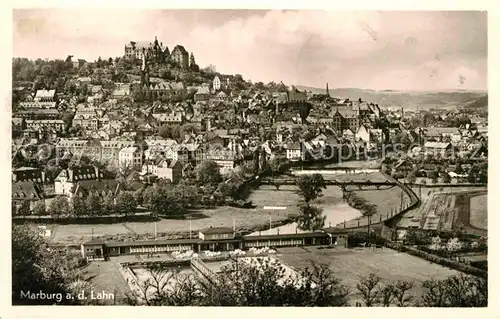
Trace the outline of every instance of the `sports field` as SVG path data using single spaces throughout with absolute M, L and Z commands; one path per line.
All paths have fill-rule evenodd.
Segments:
M 421 287 L 421 283 L 428 279 L 444 279 L 453 274 L 458 274 L 458 272 L 413 256 L 386 248 L 382 250 L 373 251 L 368 248 L 348 250 L 349 249 L 318 249 L 318 247 L 295 247 L 278 249 L 276 257 L 297 270 L 299 270 L 309 265 L 311 260 L 320 263 L 325 263 L 329 264 L 335 276 L 341 280 L 343 284 L 351 287 L 351 298 L 355 299 L 359 298 L 356 288 L 356 284 L 360 276 L 365 276 L 371 273 L 375 273 L 380 277 L 383 284 L 397 280 L 412 280 L 415 284 L 412 290 L 412 294 L 420 294 L 424 291 Z

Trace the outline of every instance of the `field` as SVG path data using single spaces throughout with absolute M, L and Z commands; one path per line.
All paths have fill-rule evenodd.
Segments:
M 407 254 L 402 253 L 386 248 L 382 251 L 373 251 L 369 249 L 349 250 L 345 249 L 333 250 L 329 250 L 325 249 L 321 250 L 316 247 L 304 247 L 300 248 L 285 248 L 279 249 L 276 257 L 297 270 L 303 269 L 305 267 L 310 265 L 310 260 L 320 263 L 325 263 L 329 264 L 336 277 L 341 279 L 342 283 L 350 287 L 351 291 L 350 299 L 358 299 L 360 295 L 357 294 L 356 285 L 360 276 L 365 276 L 372 272 L 377 274 L 382 279 L 382 283 L 386 283 L 397 280 L 413 280 L 415 285 L 411 292 L 417 295 L 422 293 L 421 283 L 428 279 L 444 279 L 453 274 L 458 274 L 458 272 Z
M 487 195 L 481 195 L 470 198 L 470 224 L 475 227 L 482 229 L 487 229 L 487 214 L 488 216 L 487 207 Z

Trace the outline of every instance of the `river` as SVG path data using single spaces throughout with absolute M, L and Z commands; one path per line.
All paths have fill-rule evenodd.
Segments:
M 333 227 L 340 223 L 362 216 L 360 211 L 348 205 L 346 201 L 342 197 L 342 192 L 340 188 L 336 186 L 328 186 L 323 192 L 323 196 L 316 200 L 315 199 L 314 205 L 321 207 L 323 210 L 323 214 L 326 218 L 325 223 L 325 227 Z M 288 224 L 262 231 L 253 232 L 249 235 L 290 234 L 295 233 L 304 233 L 309 232 L 298 229 L 296 222 Z

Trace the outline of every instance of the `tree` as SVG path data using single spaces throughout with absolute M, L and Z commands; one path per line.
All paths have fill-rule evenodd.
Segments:
M 89 195 L 86 199 L 85 203 L 87 211 L 92 215 L 101 215 L 102 211 L 101 200 L 96 194 L 89 194 Z
M 325 225 L 326 216 L 323 215 L 323 210 L 318 207 L 306 204 L 301 206 L 300 209 L 301 214 L 299 216 L 297 220 L 298 226 L 301 230 L 314 231 L 322 229 Z
M 446 244 L 446 250 L 452 254 L 460 250 L 463 246 L 462 242 L 460 242 L 459 238 L 451 238 Z
M 146 188 L 142 187 L 134 192 L 133 191 L 133 195 L 138 205 L 140 206 L 144 204 L 144 193 L 145 189 Z
M 416 176 L 415 171 L 409 171 L 406 177 L 407 181 L 411 184 L 415 183 L 416 179 Z
M 100 206 L 101 206 L 102 211 L 102 215 L 110 215 L 114 213 L 115 213 L 115 205 L 113 197 L 109 194 L 107 194 L 101 198 Z
M 413 282 L 409 281 L 402 281 L 398 280 L 394 285 L 394 290 L 395 300 L 397 301 L 397 305 L 400 307 L 407 307 L 413 301 L 414 297 L 415 296 L 409 295 L 406 293 L 413 288 Z
M 276 155 L 278 156 L 274 156 L 268 163 L 270 168 L 273 173 L 283 173 L 284 169 L 288 163 L 288 159 L 285 157 L 280 155 Z
M 146 268 L 148 275 L 148 279 L 139 283 L 139 292 L 135 292 L 134 296 L 138 303 L 150 306 L 177 306 L 196 305 L 196 301 L 202 297 L 199 289 L 197 289 L 197 282 L 192 273 L 187 275 L 175 270 L 166 271 L 160 266 L 151 265 Z
M 74 217 L 82 216 L 87 215 L 87 208 L 85 202 L 83 198 L 75 194 L 71 199 L 71 212 Z
M 438 174 L 437 170 L 434 170 L 429 173 L 429 177 L 431 180 L 433 184 L 437 183 L 438 178 L 439 176 L 439 172 Z
M 72 304 L 75 302 L 64 297 L 67 290 L 65 283 L 65 279 L 62 272 L 61 260 L 55 259 L 54 253 L 47 250 L 42 238 L 35 232 L 24 226 L 13 226 L 12 231 L 12 305 L 51 305 L 56 303 L 61 304 Z M 42 292 L 46 294 L 61 294 L 61 300 L 48 298 L 27 298 L 22 294 L 28 292 Z
M 17 211 L 17 214 L 23 216 L 30 215 L 30 202 L 26 200 L 23 200 Z
M 67 197 L 63 196 L 56 196 L 52 201 L 50 204 L 48 212 L 52 217 L 65 217 L 69 215 L 70 210 L 69 203 Z
M 313 200 L 323 195 L 321 190 L 326 189 L 326 184 L 324 180 L 322 175 L 318 174 L 314 174 L 312 175 L 301 175 L 295 179 L 298 187 L 299 187 L 299 195 L 303 197 L 305 202 L 308 203 Z
M 199 185 L 216 185 L 222 181 L 222 175 L 221 177 L 219 166 L 213 161 L 204 161 L 196 167 L 196 179 Z
M 431 246 L 430 244 L 429 249 L 434 250 L 434 251 L 441 250 L 443 248 L 442 243 L 442 241 L 440 237 L 438 236 L 434 237 L 433 237 L 431 241 Z
M 234 199 L 237 199 L 238 195 L 238 191 L 239 189 L 238 184 L 237 184 L 233 182 L 221 182 L 218 187 L 217 190 L 225 197 L 230 197 Z
M 247 263 L 240 260 L 235 260 L 216 275 L 216 283 L 203 289 L 204 298 L 200 301 L 200 305 L 211 306 L 333 306 L 345 306 L 347 302 L 348 288 L 342 285 L 338 279 L 334 277 L 328 265 L 319 265 L 313 264 L 302 271 L 299 276 L 288 277 L 282 265 L 275 260 L 265 257 L 263 258 L 255 259 Z
M 449 174 L 448 173 L 444 173 L 443 176 L 443 182 L 448 184 L 449 183 L 451 182 L 451 178 Z
M 384 307 L 389 307 L 395 297 L 395 287 L 393 283 L 389 283 L 389 284 L 383 286 L 379 288 L 378 293 L 380 301 Z
M 367 276 L 361 276 L 358 283 L 356 285 L 357 289 L 361 295 L 366 307 L 370 307 L 374 306 L 377 302 L 381 291 L 377 289 L 379 285 L 381 278 L 374 273 L 371 273 Z
M 34 215 L 43 216 L 47 214 L 45 202 L 44 200 L 40 200 L 42 201 L 38 201 L 34 206 L 33 211 Z
M 451 276 L 443 280 L 426 280 L 422 285 L 425 291 L 421 298 L 423 305 L 427 307 L 484 307 L 488 306 L 488 284 L 487 279 L 478 277 L 470 276 L 460 273 L 460 274 Z
M 137 207 L 137 203 L 132 193 L 127 191 L 123 191 L 117 196 L 116 201 L 116 213 L 121 214 L 127 216 L 130 214 L 135 214 Z
M 185 212 L 184 208 L 175 197 L 175 194 L 172 188 L 172 186 L 167 184 L 168 185 L 155 185 L 154 187 L 150 187 L 146 189 L 143 196 L 144 200 L 144 204 L 150 209 L 153 215 L 157 217 L 161 215 L 177 215 L 182 214 Z

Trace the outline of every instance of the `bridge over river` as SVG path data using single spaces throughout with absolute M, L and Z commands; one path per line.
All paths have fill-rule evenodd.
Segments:
M 372 181 L 368 179 L 358 180 L 332 179 L 326 179 L 324 184 L 331 186 L 337 186 L 343 189 L 344 191 L 347 186 L 357 186 L 360 190 L 372 187 L 376 188 L 378 190 L 384 187 L 393 187 L 398 185 L 397 181 L 392 181 L 388 180 L 382 181 Z M 274 185 L 279 191 L 279 187 L 286 185 L 296 185 L 296 179 L 292 178 L 265 178 L 261 180 L 261 185 Z

